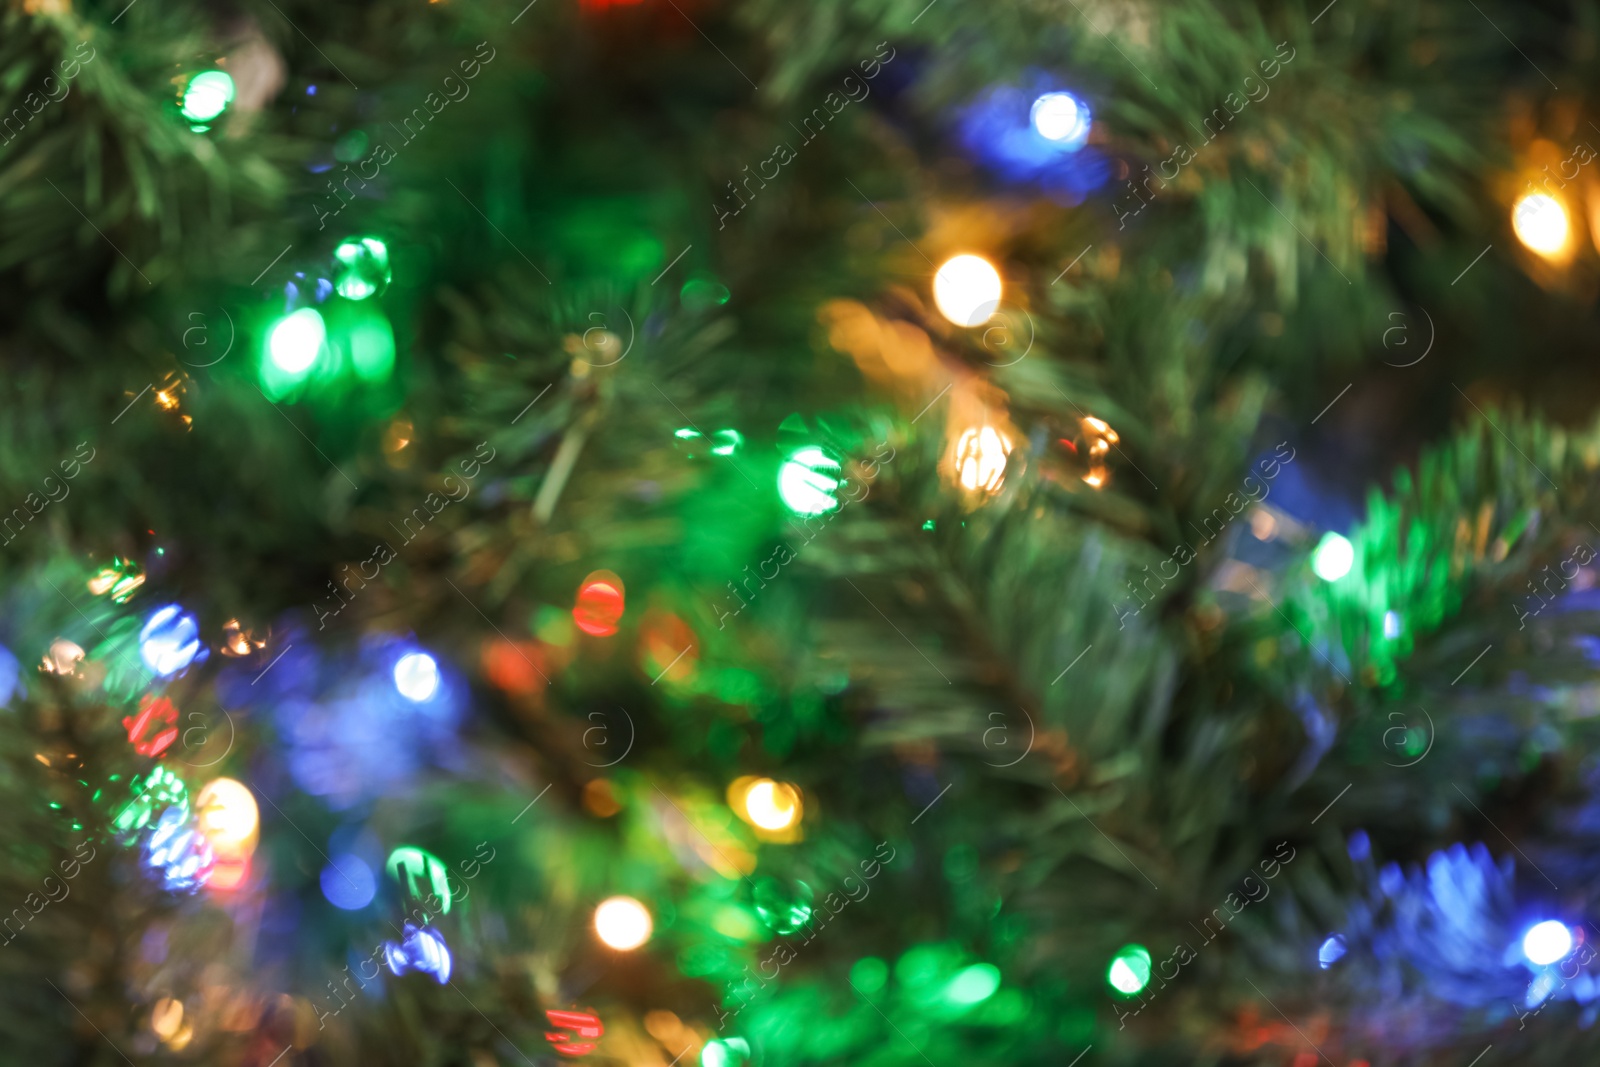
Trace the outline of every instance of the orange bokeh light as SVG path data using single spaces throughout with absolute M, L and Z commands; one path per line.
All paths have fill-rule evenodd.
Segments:
M 615 634 L 625 609 L 625 587 L 620 577 L 609 571 L 599 570 L 588 575 L 580 586 L 573 612 L 574 621 L 580 630 L 592 636 L 607 637 Z

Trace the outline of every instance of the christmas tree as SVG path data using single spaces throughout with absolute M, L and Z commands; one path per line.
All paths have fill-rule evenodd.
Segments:
M 1589 108 L 1600 14 L 1594 3 L 972 3 L 961 0 L 379 0 L 375 3 L 4 0 L 0 8 L 0 561 L 0 849 L 0 1061 L 31 1064 L 753 1066 L 1584 1063 L 1600 1008 L 1600 769 L 1594 751 L 1600 383 L 1584 356 L 1600 291 L 1600 107 Z

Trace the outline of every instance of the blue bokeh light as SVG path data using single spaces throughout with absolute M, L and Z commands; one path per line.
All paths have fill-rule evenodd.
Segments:
M 1321 945 L 1318 951 L 1318 959 L 1320 967 L 1325 970 L 1329 968 L 1346 954 L 1347 948 L 1344 936 L 1335 934 L 1328 937 Z
M 1036 74 L 1027 85 L 1003 85 L 992 88 L 962 109 L 957 119 L 958 135 L 964 147 L 986 166 L 1011 183 L 1033 183 L 1055 199 L 1070 205 L 1078 204 L 1110 178 L 1110 165 L 1102 153 L 1085 145 L 1091 127 L 1089 109 L 1080 96 L 1071 93 L 1045 75 Z M 1068 121 L 1066 104 L 1070 100 L 1081 113 L 1081 123 Z M 1041 133 L 1040 121 L 1044 129 L 1059 136 L 1054 139 Z
M 170 676 L 202 658 L 198 624 L 194 616 L 183 611 L 180 605 L 170 604 L 156 610 L 148 619 L 140 633 L 140 655 L 146 666 L 159 676 Z
M 437 661 L 430 655 L 420 651 L 406 654 L 399 659 L 393 670 L 394 682 L 401 695 L 414 702 L 421 703 L 430 700 L 438 690 L 440 677 Z
M 323 868 L 320 878 L 322 892 L 328 901 L 342 910 L 358 910 L 367 906 L 374 898 L 376 891 L 376 878 L 371 868 L 360 856 L 347 853 L 334 856 L 329 864 Z
M 1546 920 L 1535 925 L 1524 934 L 1522 941 L 1522 951 L 1528 961 L 1538 966 L 1545 966 L 1558 962 L 1571 952 L 1573 945 L 1572 933 L 1564 923 L 1556 920 Z
M 431 975 L 442 985 L 448 983 L 452 968 L 452 958 L 444 939 L 438 931 L 428 927 L 418 928 L 410 923 L 405 923 L 403 941 L 399 944 L 392 942 L 384 942 L 384 958 L 391 972 L 398 977 L 413 971 Z

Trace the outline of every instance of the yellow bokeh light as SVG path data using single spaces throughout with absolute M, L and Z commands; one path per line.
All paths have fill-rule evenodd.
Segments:
M 615 896 L 603 901 L 596 909 L 594 917 L 594 928 L 601 941 L 609 947 L 621 951 L 636 949 L 649 940 L 654 925 L 649 912 L 638 900 L 625 896 Z
M 749 821 L 761 829 L 772 831 L 784 830 L 794 825 L 800 817 L 801 803 L 798 790 L 789 784 L 776 782 L 770 779 L 759 779 L 750 786 L 743 797 L 744 809 Z
M 1566 247 L 1571 232 L 1566 208 L 1555 198 L 1543 193 L 1528 193 L 1519 198 L 1513 206 L 1512 221 L 1514 231 L 1519 240 L 1530 250 L 1547 257 L 1559 255 Z
M 203 787 L 196 798 L 196 813 L 199 829 L 220 859 L 240 858 L 253 852 L 257 839 L 259 824 L 259 812 L 257 804 L 249 789 L 237 780 L 219 777 Z
M 1001 487 L 1009 455 L 1012 449 L 1011 442 L 993 427 L 984 426 L 965 429 L 957 440 L 955 451 L 955 464 L 958 483 L 962 489 L 972 492 L 995 492 Z
M 962 254 L 948 260 L 936 270 L 933 287 L 935 302 L 941 314 L 958 326 L 973 327 L 988 321 L 998 309 L 1003 289 L 1000 275 L 991 263 L 977 255 Z

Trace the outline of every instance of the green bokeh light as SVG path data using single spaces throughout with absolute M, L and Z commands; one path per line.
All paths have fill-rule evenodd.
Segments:
M 1312 568 L 1319 578 L 1331 582 L 1341 579 L 1350 572 L 1354 559 L 1354 550 L 1350 541 L 1339 533 L 1328 531 L 1320 541 L 1312 554 Z
M 741 1067 L 750 1060 L 750 1047 L 746 1039 L 734 1037 L 726 1039 L 714 1039 L 706 1043 L 702 1050 L 700 1059 L 701 1067 Z
M 382 239 L 372 236 L 361 236 L 344 239 L 335 249 L 334 256 L 341 267 L 334 281 L 336 293 L 347 299 L 357 301 L 364 300 L 382 291 L 392 279 L 389 251 Z
M 956 1005 L 973 1005 L 985 1001 L 998 990 L 1002 978 L 997 967 L 987 963 L 977 963 L 963 969 L 954 976 L 945 988 L 944 995 L 947 1000 Z
M 850 973 L 850 984 L 864 994 L 874 994 L 883 988 L 887 981 L 889 972 L 888 966 L 882 959 L 868 956 L 858 960 L 852 967 Z
M 812 516 L 827 513 L 839 507 L 839 502 L 835 492 L 841 483 L 836 473 L 842 470 L 840 463 L 817 446 L 806 446 L 794 451 L 781 466 L 778 479 L 780 496 L 790 510 L 801 516 Z
M 401 846 L 391 852 L 385 864 L 388 873 L 409 897 L 425 900 L 430 892 L 442 914 L 449 914 L 453 894 L 448 883 L 446 866 L 434 855 L 414 846 Z
M 714 432 L 712 436 L 715 443 L 711 449 L 713 455 L 726 457 L 735 454 L 744 443 L 744 437 L 737 429 L 725 428 Z
M 1143 945 L 1131 944 L 1125 946 L 1114 955 L 1106 973 L 1107 982 L 1114 990 L 1126 995 L 1136 995 L 1148 985 L 1151 974 L 1151 955 Z
M 326 326 L 320 313 L 310 308 L 302 308 L 281 319 L 272 329 L 269 340 L 269 351 L 272 363 L 279 370 L 290 376 L 303 376 L 316 361 L 326 340 Z
M 181 114 L 192 123 L 205 123 L 219 116 L 233 100 L 235 95 L 234 80 L 226 73 L 219 70 L 208 70 L 192 77 L 185 90 L 181 107 Z

